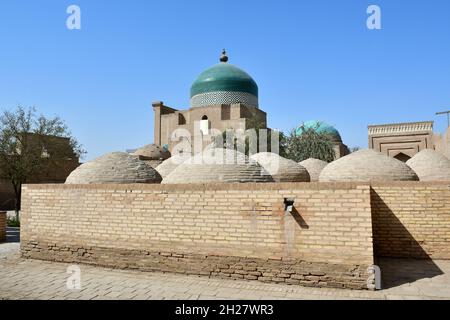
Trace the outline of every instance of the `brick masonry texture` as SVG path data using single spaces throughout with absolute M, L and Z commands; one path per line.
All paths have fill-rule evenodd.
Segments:
M 136 185 L 25 185 L 23 189 L 21 238 L 22 256 L 29 258 L 84 263 L 123 268 L 199 274 L 214 277 L 222 277 L 294 284 L 362 289 L 367 288 L 367 267 L 373 263 L 372 229 L 369 185 L 350 183 L 268 183 L 262 184 Z M 295 198 L 295 207 L 292 213 L 285 213 L 284 198 Z
M 2 242 L 6 240 L 6 232 L 7 220 L 7 216 L 6 212 L 0 211 L 0 242 Z
M 389 257 L 430 258 L 435 259 L 450 259 L 450 182 L 436 183 L 422 183 L 376 183 L 372 184 L 371 198 L 373 215 L 373 230 L 375 255 Z

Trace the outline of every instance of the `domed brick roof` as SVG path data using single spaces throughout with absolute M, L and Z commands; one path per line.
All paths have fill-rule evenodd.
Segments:
M 358 181 L 362 182 L 381 181 L 419 181 L 416 173 L 408 166 L 404 163 L 396 159 L 387 156 L 371 149 L 364 149 L 343 157 L 327 165 L 323 170 L 320 175 L 319 181 L 323 182 L 344 181 Z
M 164 178 L 162 183 L 169 184 L 200 183 L 240 183 L 263 182 L 274 182 L 272 178 L 260 165 L 243 154 L 237 151 L 219 148 L 209 148 L 200 153 L 195 155 L 184 162 L 172 171 L 169 175 Z
M 112 152 L 83 164 L 73 171 L 66 179 L 66 184 L 117 184 L 140 183 L 160 183 L 162 179 L 158 172 L 146 163 L 127 153 L 121 152 Z
M 142 160 L 164 160 L 169 159 L 171 155 L 169 151 L 156 144 L 148 144 L 138 149 L 131 154 L 137 156 Z
M 450 160 L 438 151 L 433 150 L 429 149 L 425 149 L 418 153 L 412 158 L 405 163 L 412 168 L 416 172 L 419 177 L 420 181 L 450 181 Z
M 163 179 L 167 176 L 181 164 L 189 158 L 192 156 L 189 154 L 178 154 L 172 156 L 166 160 L 165 160 L 155 168 L 162 177 Z
M 299 163 L 301 165 L 306 169 L 310 176 L 311 183 L 312 182 L 314 182 L 319 181 L 319 177 L 322 170 L 329 164 L 326 162 L 318 159 L 310 158 L 308 159 L 303 161 Z
M 258 87 L 256 83 L 250 75 L 241 69 L 237 67 L 227 63 L 228 59 L 224 52 L 220 63 L 202 72 L 194 82 L 191 87 L 191 107 L 200 107 L 214 105 L 243 103 L 251 106 L 258 107 Z
M 301 165 L 291 160 L 282 157 L 274 153 L 264 152 L 263 152 L 252 155 L 250 158 L 260 164 L 272 177 L 276 182 L 310 182 L 310 177 L 306 169 Z

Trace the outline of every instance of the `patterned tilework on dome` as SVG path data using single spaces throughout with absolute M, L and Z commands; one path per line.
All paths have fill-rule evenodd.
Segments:
M 212 105 L 231 104 L 241 103 L 249 106 L 258 107 L 258 98 L 252 94 L 244 92 L 222 91 L 216 92 L 211 92 L 199 94 L 192 97 L 190 101 L 191 107 L 200 107 Z

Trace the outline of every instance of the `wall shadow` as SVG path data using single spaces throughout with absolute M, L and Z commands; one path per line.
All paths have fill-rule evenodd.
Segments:
M 443 271 L 430 259 L 395 258 L 385 257 L 377 257 L 375 263 L 381 268 L 382 284 L 382 289 L 387 289 L 414 282 L 421 279 L 429 279 L 443 274 Z
M 413 282 L 421 279 L 430 278 L 443 274 L 443 271 L 435 264 L 431 258 L 423 248 L 420 242 L 415 239 L 402 223 L 378 194 L 371 187 L 372 224 L 373 232 L 373 245 L 375 260 L 375 264 L 381 268 L 382 282 L 382 288 L 386 289 Z
M 291 215 L 292 215 L 294 219 L 297 223 L 302 229 L 309 229 L 309 226 L 303 218 L 295 207 L 295 205 L 292 210 Z

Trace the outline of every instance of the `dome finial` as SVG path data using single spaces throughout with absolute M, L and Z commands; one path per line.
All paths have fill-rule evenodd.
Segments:
M 228 62 L 228 57 L 225 49 L 223 49 L 220 59 L 220 61 L 224 63 Z

